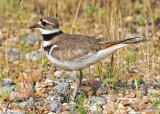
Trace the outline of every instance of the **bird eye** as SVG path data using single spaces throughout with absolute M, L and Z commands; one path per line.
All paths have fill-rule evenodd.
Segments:
M 44 21 L 42 21 L 42 25 L 45 26 L 47 23 Z

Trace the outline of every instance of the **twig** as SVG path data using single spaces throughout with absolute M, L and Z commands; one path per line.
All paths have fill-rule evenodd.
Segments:
M 94 0 L 93 7 L 91 14 L 90 18 L 91 17 L 92 17 L 95 10 L 96 2 L 96 0 Z M 87 37 L 89 35 L 90 29 L 92 24 L 91 21 L 88 29 Z
M 72 29 L 70 33 L 72 34 L 74 29 L 76 20 L 78 15 L 79 9 L 81 4 L 81 0 L 79 0 L 79 2 L 78 6 L 74 20 L 73 24 L 72 25 Z
M 7 108 L 6 106 L 5 112 L 7 112 L 9 104 L 8 102 L 7 104 Z

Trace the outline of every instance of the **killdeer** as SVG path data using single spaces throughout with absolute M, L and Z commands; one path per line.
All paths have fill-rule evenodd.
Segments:
M 131 44 L 139 43 L 140 42 L 146 41 L 149 39 L 141 39 L 137 37 L 127 39 L 118 41 L 109 42 L 100 40 L 93 37 L 81 35 L 69 34 L 62 32 L 60 28 L 59 27 L 59 23 L 57 19 L 50 17 L 45 17 L 40 19 L 39 23 L 31 26 L 28 28 L 31 29 L 35 28 L 39 29 L 43 37 L 43 45 L 46 55 L 51 62 L 57 67 L 64 70 L 79 71 L 80 71 L 80 83 L 79 81 L 80 85 L 83 77 L 81 70 L 95 63 L 104 58 L 116 50 Z

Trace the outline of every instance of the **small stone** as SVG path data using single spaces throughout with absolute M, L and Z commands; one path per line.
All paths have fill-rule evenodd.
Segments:
M 32 108 L 34 106 L 33 101 L 33 97 L 31 97 L 28 99 L 28 103 Z
M 0 42 L 0 46 L 2 46 L 2 42 Z
M 103 114 L 110 114 L 114 113 L 115 107 L 114 109 L 115 105 L 113 104 L 105 104 L 103 107 Z
M 130 87 L 133 89 L 137 88 L 136 87 L 133 82 L 131 85 L 130 83 Z
M 36 89 L 40 88 L 40 89 L 44 88 L 48 86 L 48 83 L 40 82 L 36 82 L 35 87 Z
M 64 71 L 65 70 L 60 70 L 62 71 L 56 71 L 54 74 L 55 77 L 61 77 L 63 75 Z
M 120 87 L 126 87 L 127 86 L 126 83 L 122 82 L 118 82 L 117 86 Z
M 35 61 L 40 60 L 40 59 L 42 55 L 43 54 L 39 51 L 33 51 L 30 53 L 26 54 L 26 59 L 28 60 L 32 59 L 30 60 Z
M 16 92 L 12 91 L 9 96 L 9 100 L 14 101 L 14 102 L 17 101 L 22 101 L 24 97 L 18 92 Z
M 20 58 L 20 54 L 18 53 L 10 53 L 10 55 L 12 55 L 9 59 L 10 62 L 14 62 L 15 60 L 19 60 Z M 22 56 L 21 59 L 23 59 Z
M 125 109 L 125 107 L 120 103 L 119 102 L 118 109 L 121 110 Z
M 64 111 L 60 113 L 58 114 L 70 114 L 70 111 Z
M 51 100 L 57 100 L 62 103 L 66 103 L 65 102 L 69 101 L 69 96 L 65 95 L 67 94 L 56 92 L 54 96 L 51 97 Z
M 43 97 L 45 97 L 45 94 L 41 91 L 37 90 L 35 94 L 38 96 Z
M 160 92 L 154 89 L 149 89 L 147 90 L 148 94 L 156 93 Z
M 47 114 L 56 114 L 54 112 L 50 112 Z
M 12 105 L 18 105 L 19 107 L 23 107 L 27 108 L 27 101 L 23 101 L 25 102 L 13 102 Z
M 143 84 L 145 82 L 141 79 L 140 78 L 139 84 Z M 132 83 L 135 83 L 135 80 L 132 80 Z
M 65 82 L 59 82 L 61 83 L 57 83 L 59 84 L 55 86 L 56 91 L 60 92 L 64 91 L 68 91 L 69 87 L 70 87 L 69 83 Z
M 91 104 L 95 104 L 102 105 L 106 103 L 107 102 L 106 99 L 105 99 L 101 97 L 94 97 L 90 100 Z
M 29 34 L 27 39 L 26 46 L 32 45 L 33 47 L 38 39 L 41 41 L 42 40 L 42 36 L 40 34 L 39 36 L 35 34 Z
M 8 87 L 4 87 L 0 88 L 0 94 L 6 93 L 10 88 Z
M 54 101 L 46 107 L 49 109 L 47 110 L 55 112 L 60 112 L 62 108 L 62 104 L 58 101 L 56 100 Z
M 101 109 L 99 105 L 98 107 L 96 103 L 92 105 L 91 105 L 89 109 L 87 110 L 92 114 L 98 114 L 100 112 L 102 112 L 102 107 Z M 97 112 L 97 111 L 98 111 L 99 112 Z
M 160 82 L 160 76 L 159 74 L 156 78 L 157 81 Z
M 8 81 L 4 83 L 4 86 L 9 87 L 9 88 L 14 85 L 16 85 L 14 82 Z
M 70 111 L 73 112 L 76 110 L 76 105 L 74 104 L 70 104 L 69 107 Z
M 12 48 L 12 52 L 15 53 L 19 53 L 20 51 L 20 49 L 18 48 Z
M 85 90 L 90 97 L 95 91 L 95 87 L 92 85 L 86 85 L 88 86 L 84 85 L 83 86 L 82 84 L 80 89 Z
M 42 80 L 42 73 L 38 70 L 34 70 L 33 72 L 26 74 L 28 73 L 22 73 L 19 78 L 19 81 L 20 79 L 22 83 L 24 81 L 31 84 L 35 82 L 38 82 Z
M 124 22 L 127 22 L 125 23 L 130 22 L 134 19 L 133 18 L 132 16 L 128 16 L 124 18 Z
M 133 103 L 129 102 L 131 101 L 125 100 L 124 101 L 120 101 L 120 103 L 124 106 L 129 106 Z
M 29 98 L 32 92 L 32 85 L 31 84 L 23 83 L 18 83 L 17 86 L 19 92 L 23 97 L 24 98 Z
M 75 101 L 75 102 L 79 103 L 81 98 L 87 98 L 88 96 L 86 91 L 84 90 L 79 90 L 76 92 Z
M 18 114 L 25 114 L 25 112 L 22 112 L 21 109 L 13 109 L 10 111 L 14 114 L 13 112 L 17 113 Z
M 69 111 L 70 109 L 67 103 L 63 103 L 62 111 Z
M 110 99 L 112 100 L 110 101 L 116 102 L 117 101 L 117 97 L 116 96 L 112 96 Z
M 125 98 L 135 98 L 136 96 L 136 94 L 135 93 L 131 93 L 131 94 L 125 96 Z
M 132 108 L 128 106 L 126 106 L 125 110 L 128 112 L 132 111 Z

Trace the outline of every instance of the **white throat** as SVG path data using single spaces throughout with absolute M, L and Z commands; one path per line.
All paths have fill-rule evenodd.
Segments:
M 45 30 L 41 28 L 38 28 L 42 35 L 43 34 L 49 34 L 56 33 L 61 31 L 60 28 L 56 28 L 52 30 Z

